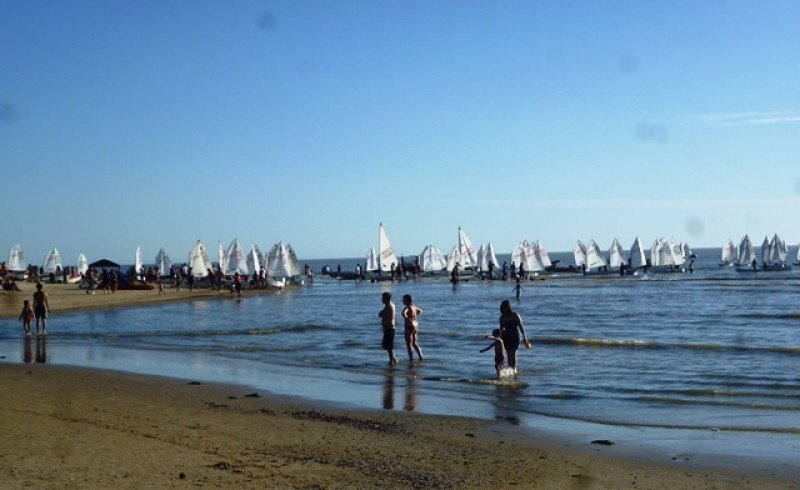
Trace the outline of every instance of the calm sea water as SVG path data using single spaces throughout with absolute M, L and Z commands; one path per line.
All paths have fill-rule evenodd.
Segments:
M 172 374 L 168 362 L 247 366 L 266 388 L 313 397 L 332 398 L 323 388 L 329 380 L 340 398 L 371 386 L 383 394 L 365 403 L 377 407 L 426 410 L 426 405 L 446 406 L 449 413 L 473 415 L 468 407 L 483 403 L 513 417 L 535 414 L 570 420 L 644 428 L 716 430 L 800 438 L 800 271 L 748 274 L 717 266 L 718 250 L 700 250 L 695 274 L 652 274 L 636 277 L 558 277 L 526 284 L 519 304 L 512 301 L 535 345 L 520 355 L 518 382 L 495 384 L 492 353 L 477 352 L 488 344 L 481 337 L 497 327 L 500 301 L 512 297 L 512 283 L 469 281 L 454 290 L 445 279 L 372 284 L 318 278 L 316 285 L 235 300 L 178 303 L 153 307 L 55 315 L 51 321 L 47 361 L 109 366 L 90 356 L 77 362 L 70 348 L 82 347 L 119 349 L 165 360 L 165 374 Z M 422 310 L 420 341 L 427 363 L 387 370 L 377 315 L 382 291 L 392 291 L 398 306 L 401 295 L 411 293 Z M 23 361 L 24 349 L 15 320 L 0 321 L 0 344 L 7 360 Z M 356 261 L 310 261 L 318 272 L 324 263 L 351 270 Z M 406 357 L 401 334 L 395 343 L 400 360 Z M 240 381 L 223 369 L 217 380 Z M 302 377 L 312 372 L 315 383 L 310 390 Z M 136 359 L 121 368 L 136 370 Z M 569 255 L 552 254 L 567 263 Z

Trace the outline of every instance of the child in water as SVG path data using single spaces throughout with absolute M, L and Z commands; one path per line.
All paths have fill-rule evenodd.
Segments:
M 485 338 L 494 340 L 492 341 L 494 342 L 484 349 L 481 349 L 480 352 L 485 352 L 493 348 L 495 349 L 495 369 L 499 378 L 505 360 L 504 355 L 504 344 L 501 335 L 500 329 L 494 329 L 491 336 L 485 336 Z
M 34 318 L 34 313 L 33 309 L 28 300 L 24 300 L 23 307 L 22 311 L 19 318 L 23 323 L 23 327 L 25 331 L 25 337 L 30 336 L 30 327 L 31 323 Z
M 409 360 L 413 362 L 413 356 L 412 347 L 418 354 L 420 361 L 424 360 L 421 350 L 418 344 L 418 317 L 423 311 L 414 305 L 412 296 L 409 294 L 403 295 L 404 308 L 402 312 L 405 327 L 404 334 Z
M 524 288 L 522 287 L 520 277 L 518 277 L 517 276 L 515 285 L 513 289 L 515 293 L 515 297 L 518 302 L 520 300 L 521 292 Z

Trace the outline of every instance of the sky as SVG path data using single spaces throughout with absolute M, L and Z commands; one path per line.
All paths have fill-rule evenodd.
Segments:
M 647 244 L 662 236 L 713 248 L 749 233 L 755 242 L 774 232 L 793 245 L 800 239 L 800 55 L 800 6 L 794 1 L 475 1 L 471 0 L 403 1 L 34 1 L 7 0 L 0 16 L 0 176 L 5 197 L 0 220 L 0 261 L 15 242 L 21 244 L 30 262 L 40 261 L 51 246 L 58 246 L 65 264 L 75 263 L 79 252 L 131 264 L 137 245 L 151 262 L 162 245 L 179 262 L 199 238 L 211 249 L 236 237 L 245 248 L 257 243 L 263 250 L 279 240 L 291 243 L 300 258 L 360 257 L 378 241 L 378 224 L 383 222 L 397 254 L 414 255 L 430 242 L 446 252 L 456 243 L 460 225 L 476 244 L 491 241 L 498 253 L 509 252 L 521 239 L 538 240 L 550 250 L 571 250 L 576 239 L 595 239 L 604 249 L 617 237 L 627 249 L 637 235 Z

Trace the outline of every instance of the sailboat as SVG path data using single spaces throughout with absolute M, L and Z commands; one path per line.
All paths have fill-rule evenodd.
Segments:
M 629 264 L 631 270 L 635 271 L 638 269 L 643 269 L 647 267 L 647 261 L 641 241 L 639 237 L 636 237 L 631 247 L 630 253 Z
M 728 266 L 733 266 L 737 259 L 737 253 L 736 248 L 732 241 L 729 239 L 727 243 L 723 244 L 721 251 L 720 265 L 721 267 Z
M 221 241 L 219 241 L 218 248 L 218 264 L 219 270 L 223 271 L 223 274 L 226 269 L 226 265 L 227 259 L 226 261 L 227 254 L 225 250 Z
M 378 256 L 375 250 L 374 246 L 371 246 L 369 251 L 367 253 L 365 264 L 365 271 L 368 272 L 378 271 L 380 267 Z
M 573 254 L 576 268 L 580 270 L 586 267 L 588 270 L 587 259 L 587 253 L 586 246 L 578 239 L 573 249 Z
M 23 251 L 21 248 L 20 244 L 15 244 L 10 250 L 9 255 L 9 259 L 7 265 L 8 269 L 10 273 L 16 273 L 21 274 L 26 273 L 28 266 L 25 260 Z
M 88 269 L 88 261 L 86 257 L 83 253 L 80 253 L 77 260 L 77 266 L 74 272 L 67 277 L 67 283 L 71 284 L 75 284 L 81 281 L 83 275 Z
M 536 256 L 538 261 L 541 265 L 544 270 L 547 270 L 553 266 L 553 262 L 550 260 L 549 255 L 544 247 L 540 243 L 537 239 L 533 244 L 534 255 Z
M 297 258 L 290 244 L 285 245 L 281 242 L 277 242 L 273 247 L 268 255 L 267 268 L 268 284 L 277 287 L 283 287 L 289 282 L 303 283 Z
M 226 276 L 233 276 L 238 273 L 241 276 L 248 276 L 250 272 L 249 271 L 244 251 L 236 238 L 231 243 L 228 249 L 225 260 L 226 262 L 226 267 L 223 271 Z
M 425 275 L 433 275 L 446 269 L 447 265 L 447 259 L 442 254 L 436 246 L 429 244 L 423 250 L 418 257 L 420 269 Z
M 170 275 L 170 271 L 172 267 L 172 262 L 169 256 L 162 247 L 159 251 L 155 259 L 155 266 L 158 270 L 159 275 L 162 277 L 166 277 Z
M 594 269 L 598 269 L 598 271 L 605 271 L 608 265 L 597 243 L 591 238 L 586 251 L 586 257 L 587 271 Z
M 615 238 L 612 243 L 609 249 L 609 256 L 608 265 L 613 269 L 619 270 L 623 265 L 626 265 L 626 261 L 623 257 L 623 250 L 619 241 Z
M 765 254 L 764 249 L 765 245 L 762 245 L 762 253 L 763 269 L 766 271 L 787 271 L 791 269 L 791 266 L 787 264 L 787 253 L 784 242 L 783 242 L 776 233 L 768 243 L 765 237 L 766 250 Z
M 249 271 L 253 274 L 254 278 L 258 275 L 261 268 L 260 251 L 256 245 L 252 245 L 251 249 L 246 258 L 246 264 Z
M 736 270 L 740 272 L 752 272 L 757 271 L 756 262 L 756 258 L 754 249 L 748 235 L 745 235 L 740 242 L 737 251 L 737 255 L 738 257 Z
M 452 272 L 455 268 L 458 264 L 460 270 L 460 263 L 461 259 L 459 250 L 458 246 L 454 246 L 447 258 L 446 263 L 446 268 L 447 272 Z
M 379 226 L 379 274 L 381 274 L 385 271 L 388 272 L 392 272 L 392 269 L 397 266 L 398 260 L 392 247 L 382 223 L 380 223 Z
M 196 277 L 203 277 L 207 276 L 209 271 L 213 270 L 205 245 L 199 240 L 198 240 L 190 252 L 187 266 L 192 269 L 192 274 Z
M 477 267 L 478 263 L 478 255 L 471 241 L 461 227 L 459 227 L 458 232 L 459 265 L 462 272 L 467 269 L 473 269 Z
M 135 253 L 134 270 L 136 275 L 143 275 L 144 271 L 141 249 L 138 245 Z
M 489 242 L 485 247 L 482 244 L 482 254 L 479 250 L 479 267 L 481 271 L 488 273 L 490 268 L 494 271 L 499 268 L 499 263 L 497 260 L 495 252 L 493 245 Z
M 794 263 L 794 265 L 800 265 L 800 244 L 798 244 L 797 248 L 796 257 Z
M 63 269 L 59 252 L 54 246 L 45 256 L 43 266 L 43 271 L 45 275 L 54 274 L 60 274 Z

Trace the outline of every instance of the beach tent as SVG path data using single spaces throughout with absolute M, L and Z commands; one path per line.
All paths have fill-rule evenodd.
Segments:
M 120 269 L 120 265 L 114 262 L 107 259 L 101 259 L 90 264 L 89 263 L 89 267 L 97 270 L 112 270 L 110 269 L 118 270 Z

